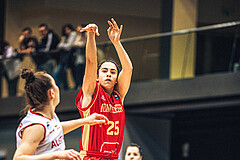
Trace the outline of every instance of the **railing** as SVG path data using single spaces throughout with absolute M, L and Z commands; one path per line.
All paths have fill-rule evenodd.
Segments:
M 240 48 L 239 33 L 240 21 L 231 22 L 218 24 L 171 32 L 159 33 L 123 39 L 121 41 L 129 55 L 133 63 L 134 69 L 132 82 L 140 81 L 144 81 L 164 79 L 172 79 L 176 75 L 177 79 L 193 77 L 200 75 L 224 72 L 239 71 Z M 110 41 L 97 43 L 99 62 L 103 59 L 110 58 L 115 60 L 120 64 L 115 50 Z M 174 69 L 174 65 L 179 65 L 176 67 Z M 51 53 L 56 55 L 56 52 Z M 173 56 L 177 56 L 174 59 Z
M 216 73 L 219 72 L 227 72 L 237 70 L 239 55 L 239 50 L 240 46 L 238 38 L 238 32 L 240 24 L 240 21 L 234 21 L 230 22 L 212 25 L 182 30 L 171 32 L 159 33 L 123 39 L 121 41 L 129 54 L 134 66 L 134 70 L 133 81 L 137 81 L 159 79 L 171 79 L 172 75 L 170 74 L 179 74 L 178 79 L 183 78 L 188 78 L 187 74 L 190 67 L 194 68 L 192 72 L 194 78 L 196 75 Z M 115 51 L 110 41 L 106 42 L 98 43 L 98 47 L 101 53 L 104 53 L 106 57 L 112 57 L 116 60 L 118 59 L 115 53 Z M 173 52 L 178 52 L 180 61 L 174 60 L 172 59 Z M 172 69 L 174 65 L 173 63 L 181 63 L 179 71 Z M 176 40 L 178 45 L 182 45 L 180 49 L 179 46 L 173 46 L 177 44 L 172 42 Z M 192 60 L 193 62 L 189 61 L 190 56 L 195 56 Z M 193 65 L 189 67 L 188 63 L 193 63 Z

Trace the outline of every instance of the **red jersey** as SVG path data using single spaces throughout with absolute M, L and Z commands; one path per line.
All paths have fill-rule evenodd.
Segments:
M 85 151 L 87 156 L 96 155 L 100 156 L 103 155 L 107 155 L 113 158 L 113 157 L 117 159 L 119 153 L 121 148 L 124 133 L 125 119 L 125 113 L 119 93 L 115 89 L 110 97 L 98 83 L 97 83 L 92 100 L 86 108 L 82 108 L 81 103 L 83 96 L 82 87 L 80 90 L 76 98 L 75 102 L 82 117 L 86 117 L 94 113 L 104 114 L 109 120 L 109 124 L 100 126 L 98 125 L 92 125 L 94 126 L 87 125 L 83 126 L 82 129 L 80 144 L 80 150 Z

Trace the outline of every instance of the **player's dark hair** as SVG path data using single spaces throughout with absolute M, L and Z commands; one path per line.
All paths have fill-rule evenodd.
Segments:
M 142 155 L 142 148 L 136 143 L 132 143 L 127 147 L 137 147 L 139 151 L 141 157 Z
M 118 73 L 117 74 L 117 78 L 119 76 L 120 70 L 119 66 L 114 60 L 108 59 L 106 60 L 104 60 L 100 63 L 99 64 L 97 70 L 97 76 L 99 76 L 99 71 L 103 63 L 104 64 L 106 62 L 110 62 L 114 64 L 116 66 Z
M 29 109 L 33 109 L 35 108 L 39 110 L 41 110 L 43 109 L 43 105 L 48 103 L 49 102 L 48 95 L 48 90 L 53 87 L 51 81 L 52 80 L 48 77 L 47 77 L 45 72 L 40 72 L 32 73 L 34 72 L 30 69 L 23 69 L 21 74 L 21 78 L 26 80 L 25 84 L 25 88 L 24 88 L 26 93 L 25 98 L 26 96 L 27 105 L 23 111 L 25 115 Z

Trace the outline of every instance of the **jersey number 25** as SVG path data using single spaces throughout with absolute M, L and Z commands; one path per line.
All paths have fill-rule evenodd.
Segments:
M 118 135 L 119 133 L 119 125 L 118 127 L 119 121 L 117 121 L 113 122 L 115 121 L 109 121 L 108 124 L 110 124 L 110 125 L 107 130 L 107 135 Z

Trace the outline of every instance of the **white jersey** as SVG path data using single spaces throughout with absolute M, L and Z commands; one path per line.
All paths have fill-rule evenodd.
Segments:
M 16 133 L 17 147 L 18 147 L 22 139 L 22 133 L 24 129 L 32 125 L 37 125 L 35 124 L 41 125 L 44 127 L 45 131 L 44 139 L 42 140 L 34 153 L 34 155 L 38 155 L 55 151 L 60 151 L 65 150 L 65 146 L 63 130 L 60 122 L 56 114 L 54 112 L 54 118 L 52 119 L 47 118 L 41 115 L 35 113 L 31 110 L 29 110 L 26 116 L 21 122 L 18 127 Z

